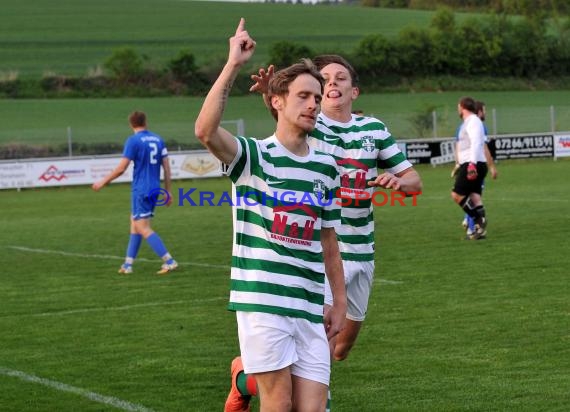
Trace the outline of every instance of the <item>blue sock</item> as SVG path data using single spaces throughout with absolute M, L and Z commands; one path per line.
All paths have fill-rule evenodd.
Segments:
M 146 239 L 148 243 L 153 250 L 161 259 L 166 255 L 168 254 L 168 252 L 166 248 L 159 235 L 155 232 Z
M 137 256 L 142 240 L 142 235 L 138 234 L 132 234 L 131 232 L 130 236 L 126 255 L 126 263 L 132 265 L 132 264 L 134 260 Z
M 473 217 L 469 216 L 468 219 L 468 226 L 471 231 L 474 231 L 475 229 L 475 219 Z

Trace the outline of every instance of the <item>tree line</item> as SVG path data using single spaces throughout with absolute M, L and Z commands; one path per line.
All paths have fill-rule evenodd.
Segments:
M 551 16 L 566 15 L 570 12 L 570 3 L 566 0 L 345 0 L 344 3 L 355 3 L 369 7 L 385 7 L 435 10 L 437 7 L 446 6 L 459 10 L 463 10 L 478 11 L 530 16 L 539 14 Z
M 547 24 L 546 17 L 537 15 L 514 19 L 502 14 L 495 14 L 484 17 L 469 19 L 460 24 L 456 22 L 454 13 L 448 7 L 437 10 L 428 28 L 418 28 L 410 27 L 402 30 L 393 41 L 381 35 L 371 35 L 362 39 L 355 51 L 353 60 L 370 82 L 385 75 L 418 76 L 449 75 L 456 76 L 485 76 L 504 77 L 545 78 L 570 75 L 570 25 L 568 21 L 557 26 Z

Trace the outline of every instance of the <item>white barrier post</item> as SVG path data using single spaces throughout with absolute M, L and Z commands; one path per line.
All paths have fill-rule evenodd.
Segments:
M 222 120 L 220 124 L 225 125 L 230 124 L 235 125 L 236 130 L 235 131 L 236 135 L 243 136 L 245 136 L 245 122 L 243 118 L 239 118 L 241 119 L 231 120 Z
M 245 136 L 245 123 L 243 119 L 241 117 L 237 122 L 237 130 L 239 135 L 241 136 Z
M 71 159 L 72 156 L 72 137 L 71 128 L 69 125 L 67 129 L 68 147 L 68 154 Z

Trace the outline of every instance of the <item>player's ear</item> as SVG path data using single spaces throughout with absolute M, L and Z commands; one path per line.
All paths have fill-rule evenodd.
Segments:
M 356 100 L 358 97 L 360 93 L 360 91 L 358 87 L 352 87 L 352 100 Z
M 283 105 L 283 103 L 281 97 L 276 95 L 273 95 L 271 98 L 271 104 L 274 109 L 278 111 L 282 109 Z

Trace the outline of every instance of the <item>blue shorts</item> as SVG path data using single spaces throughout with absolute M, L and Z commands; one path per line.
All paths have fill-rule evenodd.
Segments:
M 132 217 L 134 220 L 145 219 L 153 217 L 154 215 L 155 202 L 152 202 L 147 193 L 140 194 L 136 192 L 132 192 L 132 205 L 131 209 L 132 213 Z

